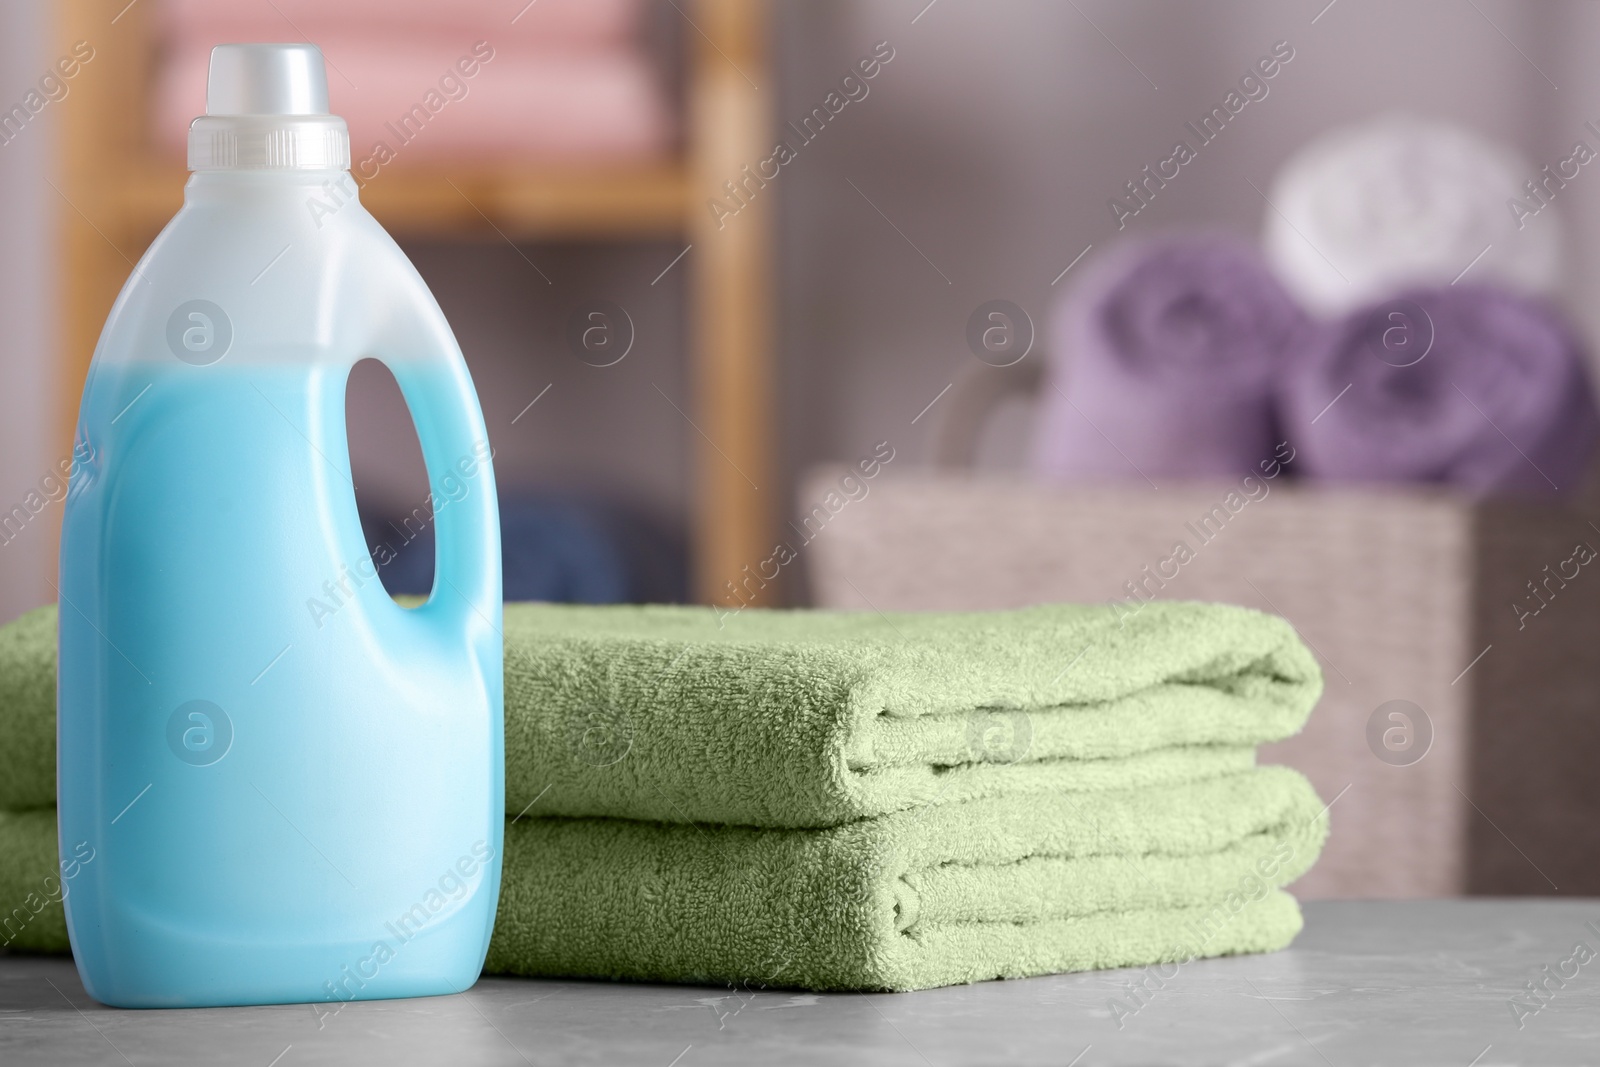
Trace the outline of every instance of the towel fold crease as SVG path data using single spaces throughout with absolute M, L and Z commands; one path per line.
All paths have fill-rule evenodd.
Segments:
M 1301 929 L 1297 904 L 1281 889 L 1313 863 L 1327 831 L 1326 811 L 1305 778 L 1288 768 L 1254 766 L 1255 746 L 1298 730 L 1321 688 L 1312 656 L 1284 621 L 1241 608 L 1158 601 L 1124 621 L 1102 604 L 961 615 L 745 611 L 730 621 L 705 608 L 505 605 L 508 808 L 500 905 L 485 969 L 494 973 L 852 990 L 900 990 L 1090 968 L 1142 965 L 1281 948 Z M 53 787 L 56 610 L 50 606 L 0 629 L 0 899 L 19 902 L 0 922 L 0 945 L 46 952 L 69 949 L 60 898 L 71 891 L 73 863 L 116 863 L 114 842 L 102 842 L 98 854 L 58 863 Z M 271 708 L 230 707 L 241 728 Z

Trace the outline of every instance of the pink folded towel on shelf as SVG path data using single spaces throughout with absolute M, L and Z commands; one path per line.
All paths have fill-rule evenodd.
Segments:
M 216 43 L 246 40 L 301 40 L 303 35 L 316 43 L 326 33 L 457 29 L 471 32 L 471 40 L 486 39 L 497 48 L 514 44 L 571 47 L 596 47 L 629 43 L 637 33 L 642 12 L 641 0 L 431 0 L 162 0 L 160 22 L 167 37 L 208 36 Z
M 164 43 L 154 102 L 155 140 L 181 156 L 191 119 L 203 113 L 210 49 L 221 42 L 309 39 L 321 47 L 328 62 L 331 108 L 350 125 L 353 169 L 361 180 L 372 180 L 389 162 L 470 159 L 589 164 L 647 160 L 667 153 L 676 131 L 661 79 L 638 41 L 643 10 L 640 0 L 278 0 L 161 0 L 157 18 Z
M 540 162 L 577 163 L 636 161 L 662 156 L 671 146 L 674 125 L 659 80 L 644 56 L 627 47 L 571 51 L 504 46 L 464 31 L 388 38 L 350 35 L 317 39 L 328 61 L 331 110 L 349 122 L 353 171 L 360 180 L 372 180 L 388 163 L 462 158 L 535 160 Z M 170 44 L 155 97 L 157 140 L 181 156 L 191 119 L 203 113 L 210 48 L 222 38 L 188 33 Z

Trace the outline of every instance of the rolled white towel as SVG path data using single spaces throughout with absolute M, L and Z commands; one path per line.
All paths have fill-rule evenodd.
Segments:
M 1513 149 L 1450 123 L 1394 115 L 1328 132 L 1305 146 L 1282 167 L 1273 185 L 1264 238 L 1268 257 L 1286 284 L 1311 310 L 1332 317 L 1410 286 L 1448 284 L 1470 266 L 1474 281 L 1498 280 L 1524 292 L 1551 296 L 1560 275 L 1561 234 L 1552 203 L 1519 228 L 1508 201 L 1527 198 L 1525 183 L 1543 176 Z

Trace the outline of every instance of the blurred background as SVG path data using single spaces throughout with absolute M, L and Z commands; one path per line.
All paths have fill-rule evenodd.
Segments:
M 449 5 L 368 0 L 13 0 L 0 9 L 0 392 L 0 613 L 7 619 L 52 598 L 60 504 L 46 481 L 71 459 L 72 421 L 94 340 L 131 266 L 181 203 L 186 122 L 204 111 L 205 60 L 213 43 L 312 40 L 326 51 L 334 110 L 349 119 L 360 197 L 410 254 L 451 320 L 478 385 L 503 488 L 508 598 L 700 601 L 732 614 L 748 604 L 967 609 L 1070 598 L 1132 612 L 1151 595 L 1233 601 L 1286 615 L 1322 657 L 1330 692 L 1305 735 L 1277 748 L 1333 802 L 1335 837 L 1303 896 L 1600 893 L 1600 863 L 1583 848 L 1600 810 L 1591 762 L 1600 750 L 1600 579 L 1583 572 L 1600 534 L 1589 475 L 1597 425 L 1588 354 L 1600 311 L 1586 295 L 1600 279 L 1600 69 L 1590 60 L 1600 9 L 1578 0 L 1204 0 L 465 0 Z M 349 386 L 351 452 L 359 501 L 375 545 L 426 504 L 426 480 L 408 417 L 387 371 L 363 363 Z M 423 538 L 383 571 L 392 591 L 426 591 L 432 568 Z

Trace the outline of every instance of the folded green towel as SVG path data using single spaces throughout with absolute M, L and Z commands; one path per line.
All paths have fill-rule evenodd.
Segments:
M 1222 778 L 1153 790 L 989 798 L 905 812 L 828 829 L 784 831 L 638 823 L 624 820 L 524 819 L 508 828 L 502 902 L 486 970 L 497 973 L 597 976 L 651 980 L 752 981 L 817 989 L 915 989 L 963 982 L 1282 948 L 1302 925 L 1294 899 L 1274 891 L 1310 867 L 1326 834 L 1323 806 L 1303 777 L 1288 768 L 1270 767 Z
M 983 799 L 931 807 L 825 829 L 765 830 L 584 818 L 522 818 L 508 821 L 501 903 L 486 969 L 490 973 L 753 984 L 820 989 L 903 989 L 1103 967 L 1133 966 L 1282 948 L 1302 925 L 1294 899 L 1277 890 L 1311 866 L 1326 833 L 1326 811 L 1303 776 L 1283 767 L 1265 768 L 1162 789 Z M 0 941 L 35 950 L 65 951 L 52 811 L 0 815 L 0 900 L 34 901 L 0 920 Z
M 0 811 L 0 906 L 7 910 L 0 912 L 0 947 L 41 952 L 64 952 L 69 950 L 62 898 L 71 889 L 71 879 L 62 877 L 70 871 L 74 877 L 78 868 L 59 865 L 56 814 L 54 807 L 20 812 Z
M 1321 674 L 1308 650 L 1284 620 L 1238 607 L 1155 601 L 1123 625 L 1107 606 L 1055 605 L 1003 612 L 895 614 L 750 610 L 727 619 L 705 608 L 566 608 L 507 606 L 507 812 L 518 813 L 552 782 L 538 813 L 793 827 L 829 826 L 926 805 L 992 796 L 1151 785 L 1191 780 L 1248 765 L 1253 747 L 1297 732 L 1321 691 Z
M 512 603 L 505 606 L 507 812 L 546 814 L 787 827 L 833 826 L 893 812 L 987 797 L 1167 785 L 1243 770 L 1253 764 L 1253 747 L 1297 732 L 1321 691 L 1321 672 L 1285 621 L 1239 607 L 1157 601 L 1124 620 L 1106 606 L 1058 605 L 992 613 L 896 614 L 749 610 L 730 616 L 695 607 L 584 607 Z M 44 607 L 0 629 L 0 810 L 42 807 L 54 802 L 55 610 Z
M 30 612 L 0 628 L 0 810 L 11 811 L 55 806 L 57 614 L 54 604 Z

